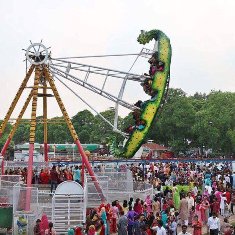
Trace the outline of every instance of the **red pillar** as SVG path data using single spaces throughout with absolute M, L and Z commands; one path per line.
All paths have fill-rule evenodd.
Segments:
M 82 177 L 82 187 L 84 187 L 84 179 L 85 167 L 84 162 L 82 157 L 82 175 L 81 173 Z
M 97 190 L 97 191 L 102 199 L 102 200 L 105 199 L 104 194 L 103 196 L 102 189 L 101 190 L 100 186 L 92 169 L 87 157 L 85 153 L 79 140 L 76 140 L 75 143 L 77 145 L 79 152 L 80 153 L 82 157 L 82 161 L 83 161 L 92 179 Z
M 30 143 L 29 146 L 29 158 L 28 162 L 27 179 L 27 183 L 26 200 L 26 206 L 25 210 L 28 211 L 30 210 L 31 194 L 31 189 L 30 189 L 32 185 L 33 168 L 33 159 L 34 147 L 34 143 Z

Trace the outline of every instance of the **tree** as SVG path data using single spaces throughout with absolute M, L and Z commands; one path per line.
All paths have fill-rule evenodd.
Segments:
M 170 89 L 168 97 L 164 106 L 163 105 L 163 110 L 159 118 L 157 127 L 160 134 L 161 132 L 161 136 L 160 136 L 167 146 L 171 146 L 173 150 L 177 152 L 182 151 L 184 152 L 190 147 L 189 144 L 192 140 L 193 135 L 192 134 L 191 128 L 194 123 L 195 119 L 195 111 L 193 106 L 189 99 L 187 98 L 185 93 L 180 89 Z
M 95 128 L 95 118 L 93 114 L 88 110 L 85 110 L 78 112 L 72 119 L 73 124 L 81 142 L 84 143 L 88 143 L 92 142 L 92 136 L 91 134 L 92 132 Z
M 63 119 L 62 117 L 55 117 L 50 120 L 51 122 L 52 123 L 48 125 L 48 143 L 73 143 L 73 140 L 71 136 L 70 132 L 66 123 Z
M 20 123 L 14 135 L 13 140 L 15 144 L 19 144 L 27 142 L 29 142 L 29 137 L 30 123 L 24 123 L 24 120 L 22 120 L 22 123 Z
M 207 148 L 211 148 L 215 152 L 221 152 L 227 154 L 234 152 L 234 144 L 235 118 L 235 93 L 227 92 L 216 91 L 212 91 L 207 97 L 206 101 L 199 111 L 196 114 L 196 122 L 193 128 L 195 135 L 197 144 L 201 146 L 203 145 Z
M 124 139 L 123 138 L 120 134 L 114 132 L 113 128 L 108 124 L 98 115 L 96 115 L 95 118 L 95 129 L 92 133 L 92 138 L 94 142 L 103 144 L 107 144 L 112 137 L 115 136 L 118 142 Z M 113 123 L 115 114 L 115 110 L 111 108 L 111 109 L 105 111 L 100 113 L 103 117 L 107 119 L 110 123 Z M 121 117 L 118 117 L 118 129 L 122 129 L 123 122 Z

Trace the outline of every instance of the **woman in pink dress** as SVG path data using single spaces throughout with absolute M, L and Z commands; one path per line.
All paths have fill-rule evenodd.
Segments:
M 138 198 L 137 197 L 135 204 L 134 203 L 134 208 L 133 208 L 135 212 L 139 214 L 139 215 L 143 212 L 143 208 L 141 204 L 141 200 Z
M 153 212 L 152 211 L 152 201 L 149 194 L 148 196 L 147 194 L 146 200 L 145 198 L 145 202 L 147 206 L 147 213 Z
M 202 235 L 202 222 L 199 220 L 197 215 L 195 215 L 194 218 L 192 225 L 193 229 L 193 235 Z
M 215 196 L 220 203 L 222 193 L 218 188 L 215 192 Z
M 200 206 L 201 214 L 201 219 L 204 225 L 205 224 L 206 224 L 208 220 L 209 214 L 210 203 L 209 202 L 206 196 L 204 196 Z
M 111 231 L 115 233 L 117 232 L 117 222 L 119 215 L 119 211 L 117 206 L 116 205 L 116 201 L 112 202 L 112 209 L 111 207 L 112 212 L 112 216 L 111 218 L 112 222 L 111 227 Z
M 197 202 L 195 204 L 195 216 L 196 214 L 198 218 L 201 222 L 201 215 L 200 204 L 201 203 Z

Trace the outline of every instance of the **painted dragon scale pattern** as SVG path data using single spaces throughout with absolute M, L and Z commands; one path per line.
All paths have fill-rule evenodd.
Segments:
M 157 59 L 164 63 L 164 67 L 163 71 L 158 71 L 154 74 L 152 83 L 151 88 L 156 94 L 155 96 L 148 100 L 143 103 L 145 104 L 141 108 L 141 114 L 140 118 L 145 122 L 145 127 L 141 130 L 136 129 L 131 133 L 122 150 L 123 151 L 114 150 L 113 145 L 112 148 L 114 151 L 114 155 L 119 155 L 119 157 L 130 158 L 134 156 L 139 149 L 143 143 L 149 130 L 152 126 L 159 112 L 163 105 L 166 95 L 168 88 L 170 76 L 170 72 L 171 56 L 172 52 L 171 47 L 170 40 L 162 31 L 158 30 L 152 30 L 147 32 L 141 32 L 137 40 L 141 44 L 145 44 L 149 42 L 153 39 L 158 42 L 158 50 Z

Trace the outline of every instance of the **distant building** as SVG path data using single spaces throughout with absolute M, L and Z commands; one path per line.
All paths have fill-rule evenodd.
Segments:
M 142 145 L 143 150 L 142 154 L 142 158 L 147 159 L 164 158 L 166 157 L 164 155 L 167 151 L 168 153 L 168 148 L 164 146 L 151 142 L 152 143 L 147 143 Z

